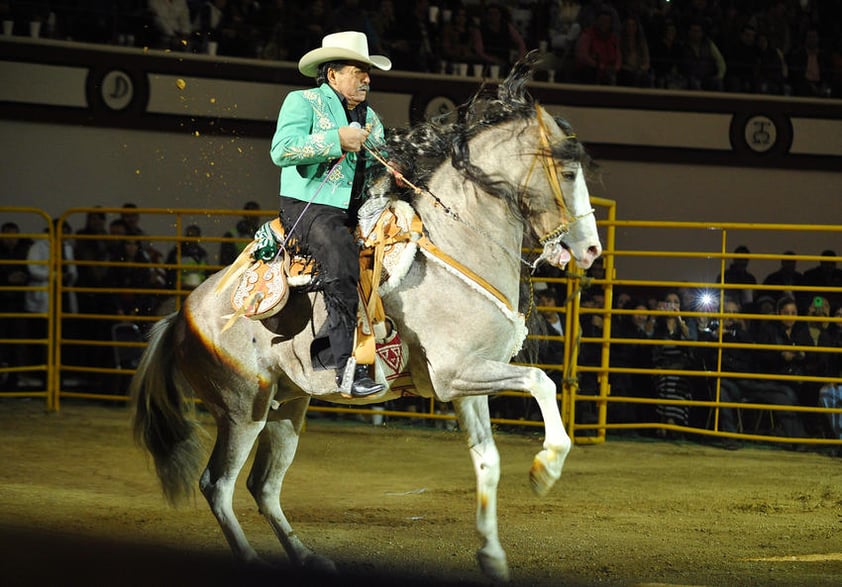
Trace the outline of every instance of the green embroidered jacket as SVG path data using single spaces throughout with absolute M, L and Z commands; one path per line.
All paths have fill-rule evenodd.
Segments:
M 326 83 L 317 88 L 295 91 L 288 94 L 281 107 L 270 151 L 273 162 L 281 168 L 280 193 L 285 196 L 308 202 L 316 191 L 320 190 L 312 202 L 346 209 L 349 207 L 354 173 L 359 153 L 349 153 L 336 170 L 328 176 L 329 171 L 342 154 L 339 137 L 338 128 L 348 124 L 344 106 L 335 91 Z M 367 111 L 366 125 L 371 131 L 365 145 L 380 149 L 384 142 L 384 128 L 377 114 L 369 107 Z M 370 155 L 366 158 L 367 168 L 377 163 Z

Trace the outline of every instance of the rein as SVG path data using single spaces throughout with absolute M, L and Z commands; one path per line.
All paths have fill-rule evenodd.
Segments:
M 542 108 L 536 104 L 536 116 L 539 128 L 540 150 L 535 156 L 523 184 L 527 186 L 539 159 L 546 175 L 555 200 L 561 213 L 562 221 L 556 228 L 538 239 L 539 244 L 545 246 L 557 243 L 563 235 L 567 234 L 574 223 L 595 212 L 593 208 L 588 212 L 579 216 L 572 216 L 564 200 L 564 195 L 556 166 L 552 159 L 552 150 Z M 478 285 L 504 306 L 510 312 L 514 311 L 511 304 L 499 290 L 469 268 L 442 251 L 425 236 L 417 241 L 420 247 L 441 260 Z M 363 144 L 363 148 L 390 173 L 398 182 L 407 185 L 417 194 L 426 194 L 434 200 L 435 205 L 456 221 L 461 223 L 493 242 L 493 238 L 464 220 L 458 213 L 449 207 L 437 196 L 426 187 L 422 188 L 416 185 L 408 179 L 373 148 Z M 531 263 L 498 244 L 500 249 L 517 261 L 534 269 L 541 257 Z M 570 135 L 565 138 L 573 139 L 576 135 Z

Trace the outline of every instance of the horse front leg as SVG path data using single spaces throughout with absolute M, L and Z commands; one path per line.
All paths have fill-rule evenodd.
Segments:
M 510 573 L 505 552 L 499 540 L 497 517 L 497 491 L 500 475 L 500 457 L 492 435 L 487 396 L 453 398 L 453 403 L 461 427 L 468 435 L 468 443 L 477 481 L 477 500 L 476 521 L 477 529 L 482 541 L 481 547 L 477 553 L 477 559 L 483 573 L 494 581 L 504 582 L 509 580 Z
M 247 486 L 255 500 L 261 513 L 267 520 L 290 558 L 294 564 L 324 573 L 336 573 L 335 564 L 328 558 L 315 553 L 298 538 L 283 512 L 280 501 L 280 496 L 285 475 L 294 458 L 309 401 L 308 397 L 294 400 L 282 405 L 276 412 L 270 413 L 270 417 L 259 438 L 253 466 L 247 481 Z
M 450 384 L 454 396 L 488 395 L 505 390 L 529 392 L 538 403 L 545 426 L 545 438 L 542 451 L 535 455 L 530 471 L 530 480 L 533 491 L 540 496 L 546 495 L 561 475 L 565 461 L 571 447 L 571 441 L 564 428 L 556 398 L 556 388 L 554 383 L 541 369 L 485 360 L 471 361 L 469 365 L 461 369 L 454 380 Z M 444 402 L 455 398 L 440 397 Z

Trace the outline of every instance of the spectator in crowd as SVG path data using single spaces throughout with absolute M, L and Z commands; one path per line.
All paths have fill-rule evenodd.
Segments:
M 828 298 L 821 296 L 815 296 L 809 306 L 807 316 L 814 318 L 824 318 L 824 321 L 805 321 L 811 342 L 820 349 L 835 347 L 838 338 L 836 325 L 830 322 L 831 308 Z M 838 375 L 838 370 L 834 368 L 835 362 L 832 352 L 817 349 L 816 353 L 808 353 L 805 368 L 806 374 L 815 377 L 834 377 Z M 810 381 L 805 383 L 804 400 L 814 406 L 819 400 L 819 390 L 823 384 Z M 821 434 L 820 427 L 811 419 L 815 434 Z
M 811 97 L 829 97 L 831 93 L 829 73 L 830 69 L 830 54 L 821 46 L 818 29 L 810 28 L 805 34 L 803 43 L 796 48 L 789 57 L 788 64 L 789 80 L 794 96 Z
M 758 343 L 764 345 L 777 345 L 786 350 L 765 350 L 758 353 L 758 362 L 761 372 L 799 377 L 807 373 L 808 356 L 805 350 L 788 350 L 791 346 L 804 347 L 814 347 L 808 328 L 804 323 L 797 320 L 798 314 L 797 304 L 794 298 L 782 297 L 777 301 L 777 314 L 780 320 L 766 321 L 765 326 L 759 329 Z M 786 384 L 791 387 L 803 405 L 816 405 L 815 401 L 803 401 L 803 383 L 798 380 L 786 380 Z
M 836 257 L 835 250 L 828 249 L 821 252 L 820 256 L 828 259 L 820 261 L 817 266 L 811 268 L 806 270 L 803 275 L 803 285 L 808 286 L 826 288 L 836 288 L 837 291 L 813 291 L 808 294 L 809 299 L 817 295 L 829 297 L 828 298 L 833 306 L 839 305 L 842 301 L 842 269 L 837 268 L 837 262 L 831 259 Z
M 0 228 L 0 313 L 22 314 L 25 310 L 25 291 L 12 289 L 5 290 L 1 288 L 25 288 L 29 281 L 28 267 L 25 263 L 32 241 L 27 238 L 19 238 L 20 230 L 16 222 L 6 221 Z M 21 316 L 0 317 L 0 339 L 27 338 L 27 319 Z M 26 345 L 0 343 L 0 366 L 5 367 L 26 365 Z M 13 390 L 17 387 L 18 374 L 14 372 L 7 374 L 0 374 L 0 389 Z
M 612 338 L 624 339 L 624 342 L 612 344 L 610 359 L 612 368 L 652 369 L 652 347 L 635 341 L 653 338 L 655 319 L 650 314 L 646 303 L 640 300 L 630 300 L 623 309 L 632 310 L 634 314 L 622 314 L 616 321 L 616 327 L 612 326 Z M 613 373 L 611 379 L 612 395 L 642 397 L 646 397 L 652 386 L 651 376 L 647 374 Z M 653 417 L 647 404 L 622 403 L 613 408 L 609 403 L 609 415 L 613 421 L 634 422 L 651 421 Z
M 77 262 L 77 286 L 81 288 L 106 288 L 107 267 L 104 263 L 108 261 L 110 243 L 104 238 L 107 234 L 106 225 L 106 213 L 99 211 L 92 211 L 87 213 L 84 227 L 76 232 L 74 257 Z M 77 297 L 80 314 L 100 314 L 108 311 L 110 293 L 78 292 Z M 83 347 L 85 352 L 80 354 L 81 364 L 99 367 L 106 365 L 106 352 L 110 357 L 110 349 L 96 345 L 95 347 Z M 100 320 L 83 320 L 86 338 L 103 341 L 109 339 L 106 321 Z
M 789 54 L 792 47 L 790 24 L 788 20 L 786 2 L 783 0 L 771 0 L 766 3 L 765 9 L 757 12 L 753 15 L 749 21 L 759 34 L 762 34 L 769 39 L 769 43 L 772 48 L 777 49 L 785 56 Z
M 221 243 L 219 253 L 219 264 L 226 266 L 232 264 L 253 238 L 258 228 L 258 217 L 251 215 L 243 215 L 236 224 L 233 230 L 226 231 L 223 235 L 224 238 L 236 238 L 244 240 L 234 242 L 230 241 Z M 243 210 L 250 211 L 260 209 L 259 204 L 254 201 L 248 201 L 243 205 Z
M 794 251 L 788 250 L 783 253 L 783 257 L 780 261 L 780 268 L 766 276 L 763 281 L 763 285 L 774 286 L 780 286 L 779 290 L 766 290 L 767 294 L 778 298 L 786 295 L 797 300 L 804 297 L 803 292 L 797 292 L 793 289 L 803 285 L 803 275 L 796 269 L 797 261 L 791 257 L 795 255 Z M 806 304 L 799 303 L 799 307 L 804 308 Z
M 612 30 L 611 13 L 605 10 L 599 13 L 593 25 L 584 29 L 577 42 L 576 51 L 576 77 L 578 81 L 585 83 L 594 83 L 602 85 L 615 85 L 622 62 L 618 37 Z
M 757 285 L 756 277 L 748 271 L 749 258 L 741 256 L 733 258 L 731 263 L 724 273 L 717 276 L 716 281 L 720 283 L 732 284 Z M 743 289 L 729 289 L 725 291 L 726 297 L 732 297 L 747 311 L 751 310 L 754 297 L 754 288 L 745 288 Z M 751 253 L 748 247 L 744 245 L 740 245 L 734 249 L 734 255 L 747 255 Z
M 579 15 L 579 21 L 582 31 L 583 31 L 595 25 L 601 14 L 608 13 L 610 22 L 609 29 L 614 35 L 619 36 L 621 29 L 621 20 L 619 12 L 613 3 L 609 0 L 590 0 L 589 2 L 583 3 Z
M 842 353 L 827 353 L 826 376 L 836 379 L 836 381 L 822 385 L 819 392 L 819 404 L 823 407 L 833 409 L 842 408 Z M 831 438 L 842 440 L 842 413 L 827 413 L 827 421 Z M 842 322 L 833 322 L 829 328 L 830 340 L 828 346 L 835 348 L 842 348 Z M 842 319 L 842 306 L 837 306 L 833 312 L 833 318 Z M 835 456 L 842 456 L 842 447 L 838 447 L 834 449 Z
M 833 98 L 842 99 L 842 34 L 836 39 L 832 46 L 830 62 L 830 78 L 831 94 Z
M 111 296 L 108 309 L 110 313 L 126 316 L 147 316 L 153 314 L 157 304 L 155 295 L 145 290 L 157 288 L 161 285 L 151 267 L 123 265 L 127 263 L 132 263 L 145 265 L 150 263 L 149 256 L 143 249 L 139 240 L 131 235 L 123 240 L 119 241 L 113 256 L 109 260 L 113 265 L 109 266 L 106 276 L 105 282 L 109 290 L 121 289 Z
M 77 286 L 87 288 L 102 287 L 107 267 L 97 264 L 108 260 L 108 244 L 105 239 L 96 237 L 101 237 L 107 234 L 106 227 L 106 213 L 98 211 L 87 212 L 84 228 L 77 230 L 74 251 L 74 258 L 80 262 L 89 262 L 93 264 L 79 264 L 77 268 Z M 81 292 L 77 295 L 80 313 L 98 313 L 102 306 L 99 294 L 86 292 Z M 78 238 L 82 236 L 95 238 Z
M 687 78 L 690 89 L 699 90 L 721 91 L 723 87 L 723 81 L 726 71 L 726 65 L 724 59 L 715 43 L 707 34 L 702 23 L 698 22 L 692 22 L 687 30 L 682 63 L 682 74 Z
M 588 338 L 601 338 L 604 333 L 604 319 L 602 314 L 594 313 L 581 313 L 580 318 L 580 335 L 583 339 Z M 603 344 L 596 342 L 583 342 L 579 346 L 578 365 L 585 367 L 597 367 L 601 365 Z M 599 394 L 599 378 L 595 372 L 579 371 L 578 384 L 579 394 L 595 396 Z M 597 423 L 597 407 L 596 403 L 589 401 L 576 402 L 576 422 L 583 424 Z M 605 299 L 602 292 L 592 288 L 583 294 L 580 304 L 582 308 L 593 309 L 603 309 L 605 305 Z
M 260 4 L 252 0 L 229 0 L 223 18 L 219 48 L 219 52 L 225 55 L 240 57 L 253 58 L 261 55 L 264 35 L 261 34 L 261 27 L 265 24 L 260 21 Z
M 337 0 L 333 9 L 328 12 L 326 25 L 327 33 L 350 30 L 364 33 L 368 39 L 370 51 L 374 53 L 384 53 L 377 32 L 368 13 L 360 5 L 360 0 Z
M 619 85 L 639 87 L 651 87 L 653 83 L 648 43 L 645 35 L 641 29 L 641 23 L 635 15 L 628 15 L 624 21 L 620 42 L 620 51 L 622 59 L 622 63 L 618 79 Z
M 753 93 L 756 89 L 759 63 L 759 53 L 756 43 L 756 31 L 750 24 L 746 23 L 743 28 L 736 43 L 732 44 L 725 52 L 726 70 L 724 81 L 726 91 L 733 92 Z
M 393 39 L 391 50 L 391 57 L 394 61 L 394 66 L 399 69 L 426 72 L 439 72 L 439 43 L 438 30 L 429 19 L 429 5 L 428 0 L 415 0 L 413 10 L 400 18 L 401 39 Z
M 717 39 L 719 32 L 719 27 L 723 17 L 720 9 L 719 4 L 716 0 L 688 0 L 681 9 L 681 28 L 687 31 L 692 23 L 700 23 L 703 28 L 712 39 Z
M 188 50 L 192 32 L 192 25 L 189 7 L 186 0 L 149 0 L 148 8 L 153 17 L 154 28 L 153 47 L 159 49 L 164 49 L 176 51 L 183 51 Z
M 307 4 L 293 4 L 293 22 L 297 25 L 289 30 L 289 42 L 290 54 L 288 58 L 292 61 L 296 61 L 307 51 L 309 47 L 318 46 L 326 33 L 325 25 L 328 17 L 328 8 L 325 0 L 312 0 Z
M 681 307 L 680 294 L 675 291 L 669 291 L 658 305 L 658 310 L 671 313 L 657 317 L 652 338 L 667 341 L 685 341 L 692 340 L 688 323 L 680 314 Z M 656 370 L 687 370 L 692 364 L 691 347 L 665 343 L 653 347 L 653 364 Z M 658 398 L 664 400 L 680 400 L 687 401 L 693 398 L 690 384 L 686 377 L 674 374 L 658 373 L 655 377 L 655 387 Z M 656 410 L 663 424 L 688 426 L 690 417 L 689 407 L 684 405 L 658 404 Z M 663 438 L 678 436 L 667 429 L 657 429 L 657 435 Z
M 758 63 L 756 91 L 764 94 L 787 95 L 791 92 L 788 82 L 789 70 L 785 58 L 779 49 L 771 47 L 766 36 L 761 34 L 757 36 Z
M 289 41 L 290 31 L 298 25 L 293 18 L 293 11 L 286 0 L 272 0 L 261 4 L 258 22 L 262 24 L 263 37 L 262 42 L 263 47 L 261 55 L 262 59 L 279 60 L 288 60 L 290 55 Z
M 555 308 L 559 305 L 554 289 L 548 286 L 546 282 L 534 282 L 534 294 L 536 306 L 544 308 L 540 312 L 540 320 L 542 325 L 538 332 L 551 337 L 564 337 L 564 326 L 561 316 Z M 538 353 L 538 362 L 543 365 L 557 365 L 562 366 L 564 362 L 564 341 L 557 339 L 546 339 L 539 342 Z M 545 368 L 548 375 L 553 381 L 560 392 L 562 388 L 564 372 L 560 369 Z
M 582 30 L 578 18 L 581 8 L 581 3 L 577 0 L 555 0 L 550 6 L 550 23 L 548 28 L 549 46 L 554 60 L 553 68 L 556 72 L 556 80 L 561 81 L 568 81 L 569 75 L 573 71 L 575 60 L 575 51 L 577 40 Z
M 441 33 L 441 56 L 451 67 L 456 63 L 463 63 L 470 64 L 479 62 L 479 58 L 474 49 L 474 32 L 470 24 L 466 8 L 460 5 L 453 10 L 450 22 L 444 24 Z
M 479 58 L 481 63 L 500 66 L 501 74 L 506 74 L 515 60 L 521 59 L 526 53 L 526 45 L 520 33 L 511 21 L 508 11 L 499 3 L 488 3 L 481 19 L 480 26 L 474 29 L 474 51 Z
M 123 210 L 120 214 L 119 218 L 123 221 L 125 228 L 125 234 L 139 237 L 146 236 L 146 233 L 140 225 L 140 218 L 137 212 L 137 205 L 133 203 L 129 202 L 122 205 Z M 163 259 L 163 254 L 149 241 L 141 240 L 141 245 L 144 251 L 149 257 L 151 262 L 158 263 Z
M 223 31 L 227 14 L 228 0 L 207 0 L 198 7 L 197 12 L 193 20 L 193 27 L 198 38 L 198 49 L 208 53 L 208 43 L 215 43 L 219 44 L 223 35 Z
M 655 86 L 664 89 L 685 89 L 688 81 L 682 72 L 682 67 L 684 55 L 684 42 L 679 38 L 677 26 L 671 19 L 664 23 L 662 32 L 654 42 L 650 55 L 654 77 Z
M 793 406 L 798 404 L 798 400 L 792 388 L 784 382 L 746 377 L 729 377 L 720 379 L 720 401 L 727 403 L 752 403 Z M 728 315 L 721 320 L 722 342 L 730 344 L 750 344 L 754 342 L 744 320 L 739 317 L 740 305 L 732 299 L 725 299 L 723 312 Z M 756 351 L 745 348 L 725 348 L 722 352 L 722 371 L 748 374 L 756 372 Z M 797 413 L 789 411 L 775 411 L 776 418 L 785 436 L 796 438 L 807 436 L 803 424 Z M 721 431 L 733 433 L 740 432 L 737 427 L 737 409 L 724 407 L 719 410 L 719 427 Z M 733 450 L 741 448 L 741 443 L 734 438 L 726 438 L 722 444 L 723 448 Z
M 52 243 L 48 229 L 45 229 L 46 238 L 35 239 L 27 254 L 29 278 L 28 286 L 35 288 L 25 292 L 25 308 L 27 313 L 44 314 L 43 318 L 28 320 L 28 333 L 31 338 L 46 339 L 50 336 L 47 316 L 51 310 L 52 285 L 58 285 L 50 282 L 52 270 Z M 62 236 L 61 249 L 62 261 L 73 261 L 73 245 L 64 237 L 73 233 L 69 223 L 64 222 L 62 226 Z M 66 287 L 74 287 L 78 275 L 76 265 L 61 263 L 61 286 Z M 78 307 L 75 292 L 64 292 L 62 299 L 62 313 L 78 313 Z M 45 364 L 47 356 L 46 346 L 42 344 L 35 344 L 30 351 L 30 358 L 37 364 Z M 54 219 L 56 238 L 58 237 L 58 219 Z
M 192 239 L 178 242 L 169 252 L 166 262 L 169 266 L 179 264 L 183 266 L 180 270 L 175 268 L 167 270 L 167 288 L 190 290 L 194 289 L 207 278 L 209 273 L 207 269 L 208 261 L 208 252 L 200 245 L 201 230 L 198 225 L 193 224 L 186 227 L 184 234 L 185 239 Z

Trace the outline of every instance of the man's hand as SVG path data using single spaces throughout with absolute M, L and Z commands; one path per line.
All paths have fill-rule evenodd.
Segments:
M 350 126 L 345 126 L 338 129 L 341 149 L 345 152 L 359 152 L 362 148 L 363 144 L 369 135 L 369 130 L 362 128 L 358 128 Z

